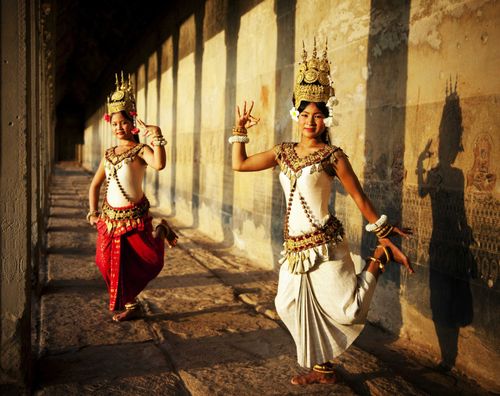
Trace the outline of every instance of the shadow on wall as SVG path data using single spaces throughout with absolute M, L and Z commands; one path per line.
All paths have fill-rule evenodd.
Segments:
M 402 224 L 402 202 L 405 173 L 404 165 L 406 122 L 406 98 L 408 74 L 408 38 L 411 0 L 398 1 L 394 0 L 372 0 L 370 8 L 370 22 L 367 53 L 367 66 L 370 71 L 366 85 L 365 134 L 365 144 L 364 151 L 365 157 L 363 189 L 380 213 L 387 214 L 393 224 Z M 393 335 L 399 334 L 403 322 L 400 298 L 405 290 L 405 285 L 401 283 L 401 266 L 389 266 L 384 275 L 379 282 L 384 291 L 383 299 L 376 309 L 383 324 Z M 365 257 L 371 254 L 375 245 L 375 236 L 364 231 L 364 226 L 359 240 L 359 229 L 347 236 L 353 240 L 353 253 Z M 399 238 L 394 238 L 395 244 L 400 246 L 401 242 Z
M 452 166 L 459 152 L 463 151 L 462 142 L 463 127 L 460 100 L 455 86 L 450 81 L 446 87 L 446 97 L 439 129 L 438 164 L 426 172 L 423 166 L 423 162 L 434 155 L 430 150 L 432 140 L 428 141 L 426 146 L 418 159 L 417 167 L 419 191 L 419 196 L 423 198 L 429 195 L 431 200 L 433 226 L 429 249 L 429 272 L 430 304 L 435 328 L 441 352 L 441 368 L 448 370 L 454 366 L 457 355 L 459 334 L 460 328 L 471 324 L 473 319 L 473 306 L 469 280 L 477 274 L 476 263 L 470 250 L 473 239 L 471 227 L 467 223 L 464 201 L 464 176 L 461 170 Z
M 274 135 L 274 143 L 276 144 L 285 141 L 290 141 L 292 136 L 292 129 L 288 109 L 291 102 L 294 78 L 295 48 L 295 26 L 296 0 L 275 0 L 274 7 L 277 24 L 277 44 L 275 84 L 275 89 L 276 95 L 274 113 L 275 122 Z M 273 173 L 272 196 L 272 220 L 270 225 L 271 240 L 273 256 L 273 268 L 279 268 L 279 261 L 283 247 L 283 230 L 284 214 L 286 210 L 286 203 L 282 188 L 279 179 L 279 166 Z
M 201 128 L 202 98 L 202 84 L 203 62 L 204 43 L 203 32 L 203 23 L 205 15 L 205 7 L 203 3 L 195 12 L 195 67 L 195 93 L 194 102 L 193 157 L 192 200 L 191 206 L 193 217 L 192 228 L 198 228 L 199 224 L 200 190 L 200 156 L 201 152 L 200 141 Z
M 224 33 L 226 49 L 226 68 L 225 101 L 226 109 L 236 109 L 236 84 L 238 47 L 237 47 L 240 24 L 241 13 L 237 2 L 227 2 L 225 25 Z M 224 150 L 224 163 L 223 190 L 221 218 L 221 222 L 223 230 L 223 242 L 217 245 L 221 247 L 231 247 L 234 243 L 233 227 L 234 179 L 234 172 L 232 169 L 232 159 L 230 150 Z M 225 146 L 234 122 L 234 115 L 232 110 L 225 112 L 224 127 L 225 133 L 222 137 Z

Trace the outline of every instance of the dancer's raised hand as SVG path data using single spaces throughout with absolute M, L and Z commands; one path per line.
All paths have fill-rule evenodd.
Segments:
M 257 124 L 260 120 L 260 119 L 255 117 L 251 114 L 254 104 L 253 100 L 247 111 L 247 103 L 248 102 L 244 101 L 243 108 L 241 112 L 240 107 L 238 104 L 237 109 L 237 114 L 238 120 L 236 124 L 238 127 L 248 129 Z
M 138 118 L 136 119 L 138 126 L 138 127 L 144 137 L 149 136 L 153 137 L 156 136 L 160 136 L 161 134 L 161 130 L 158 126 L 152 125 L 146 125 L 145 122 Z

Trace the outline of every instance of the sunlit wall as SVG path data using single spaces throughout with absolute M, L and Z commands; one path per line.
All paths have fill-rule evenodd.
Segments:
M 284 140 L 297 140 L 296 127 L 288 117 L 294 78 L 304 41 L 309 52 L 316 36 L 320 54 L 328 37 L 328 54 L 339 104 L 334 113 L 333 143 L 344 148 L 368 196 L 393 222 L 414 228 L 414 237 L 401 243 L 418 272 L 412 277 L 393 263 L 379 282 L 369 319 L 400 336 L 424 346 L 444 365 L 454 366 L 492 383 L 498 368 L 499 240 L 499 102 L 500 82 L 497 76 L 500 64 L 499 35 L 500 5 L 496 1 L 379 2 L 301 0 L 240 2 L 210 0 L 188 18 L 177 23 L 152 52 L 145 53 L 140 64 L 132 63 L 129 70 L 136 80 L 139 117 L 152 124 L 159 124 L 167 141 L 167 168 L 158 173 L 150 169 L 145 182 L 146 194 L 162 213 L 211 236 L 215 243 L 238 248 L 264 269 L 278 268 L 284 201 L 277 179 L 278 169 L 255 173 L 236 173 L 231 170 L 231 153 L 228 141 L 235 118 L 235 106 L 246 101 L 255 101 L 254 113 L 262 121 L 249 131 L 248 154 L 265 150 Z M 344 223 L 354 259 L 359 264 L 377 242 L 363 230 L 365 221 L 338 181 L 330 205 Z M 115 143 L 108 126 L 102 119 L 104 105 L 87 121 L 82 165 L 95 171 L 106 148 Z

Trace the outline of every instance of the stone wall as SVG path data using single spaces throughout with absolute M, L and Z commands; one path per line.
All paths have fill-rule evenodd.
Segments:
M 31 329 L 31 298 L 38 289 L 38 268 L 43 259 L 46 242 L 46 225 L 48 202 L 48 185 L 54 159 L 53 109 L 54 105 L 53 75 L 54 53 L 52 34 L 54 30 L 52 3 L 46 0 L 43 5 L 38 1 L 29 2 L 9 0 L 2 1 L 0 10 L 1 28 L 0 140 L 0 309 L 0 393 L 11 394 L 27 394 L 31 375 L 32 356 Z
M 276 268 L 282 241 L 281 230 L 284 204 L 275 169 L 257 173 L 234 173 L 230 166 L 230 148 L 226 141 L 231 133 L 236 105 L 246 100 L 255 100 L 255 113 L 262 121 L 250 131 L 249 154 L 268 149 L 278 142 L 298 138 L 288 114 L 296 69 L 303 39 L 309 49 L 316 35 L 321 49 L 326 38 L 339 105 L 336 109 L 335 143 L 345 150 L 365 189 L 381 212 L 387 213 L 393 221 L 415 228 L 415 237 L 402 243 L 418 271 L 412 278 L 394 264 L 381 279 L 369 318 L 394 333 L 426 347 L 445 366 L 453 366 L 499 387 L 494 374 L 499 371 L 499 281 L 499 185 L 497 181 L 500 140 L 498 130 L 500 83 L 496 75 L 500 65 L 498 45 L 500 6 L 496 1 L 481 0 L 445 1 L 362 1 L 287 0 L 240 2 L 208 0 L 187 19 L 176 23 L 151 53 L 134 48 L 134 57 L 124 69 L 133 73 L 137 82 L 138 112 L 147 122 L 160 124 L 169 143 L 167 168 L 158 174 L 150 170 L 145 183 L 146 192 L 164 213 L 176 217 L 188 226 L 199 228 L 225 247 L 235 245 L 264 268 Z M 375 239 L 363 232 L 364 219 L 338 183 L 331 204 L 344 222 L 356 262 L 374 246 Z M 106 147 L 113 143 L 109 126 L 102 121 L 104 106 L 87 120 L 82 160 L 85 167 L 95 170 Z M 158 33 L 151 32 L 144 41 L 158 40 Z

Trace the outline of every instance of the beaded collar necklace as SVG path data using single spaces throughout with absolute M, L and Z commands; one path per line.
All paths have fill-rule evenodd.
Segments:
M 107 149 L 105 155 L 106 162 L 105 167 L 109 170 L 108 175 L 106 179 L 105 192 L 105 196 L 107 195 L 107 191 L 112 177 L 115 180 L 120 191 L 127 201 L 133 204 L 131 199 L 121 184 L 118 177 L 117 172 L 123 165 L 132 162 L 135 158 L 138 153 L 142 150 L 145 145 L 140 143 L 122 153 L 117 155 L 115 152 L 117 146 Z

